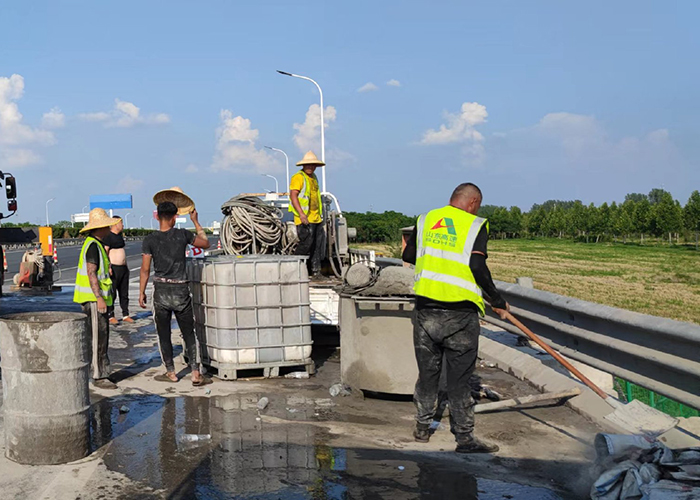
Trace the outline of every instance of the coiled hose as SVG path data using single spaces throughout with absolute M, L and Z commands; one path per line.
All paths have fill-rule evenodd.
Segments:
M 257 197 L 239 195 L 231 199 L 222 205 L 221 209 L 224 216 L 221 227 L 221 238 L 222 248 L 228 255 L 257 254 L 288 254 L 296 242 L 288 237 L 286 225 L 282 221 L 282 211 L 276 207 L 266 204 Z

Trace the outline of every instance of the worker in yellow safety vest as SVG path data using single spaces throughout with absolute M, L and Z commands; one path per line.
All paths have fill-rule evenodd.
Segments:
M 414 322 L 414 346 L 419 372 L 414 397 L 417 412 L 414 439 L 419 442 L 428 442 L 431 434 L 430 427 L 438 407 L 440 380 L 445 363 L 445 379 L 451 427 L 456 439 L 458 453 L 492 453 L 498 451 L 498 446 L 483 442 L 474 436 L 474 407 L 469 380 L 476 366 L 480 330 L 479 319 L 485 309 L 482 291 L 486 293 L 495 312 L 504 319 L 509 306 L 496 289 L 487 265 L 488 220 L 477 216 L 482 200 L 481 190 L 473 183 L 462 183 L 454 190 L 449 205 L 421 215 L 403 253 L 403 260 L 415 265 L 415 285 L 416 302 Z
M 97 387 L 104 389 L 116 389 L 117 385 L 109 379 L 110 365 L 108 354 L 109 328 L 108 307 L 113 305 L 112 286 L 109 269 L 109 258 L 102 241 L 110 232 L 110 227 L 120 222 L 120 218 L 112 218 L 101 208 L 95 208 L 89 212 L 89 223 L 79 232 L 88 234 L 81 249 L 76 277 L 73 302 L 81 304 L 82 310 L 87 314 L 92 338 L 92 372 L 93 384 Z
M 295 252 L 296 255 L 308 256 L 307 264 L 310 276 L 319 275 L 321 268 L 321 261 L 324 255 L 325 241 L 325 232 L 323 226 L 323 212 L 321 194 L 315 172 L 316 168 L 325 165 L 324 161 L 319 160 L 312 151 L 308 151 L 297 165 L 303 168 L 290 179 L 290 202 L 289 211 L 293 213 L 299 242 Z

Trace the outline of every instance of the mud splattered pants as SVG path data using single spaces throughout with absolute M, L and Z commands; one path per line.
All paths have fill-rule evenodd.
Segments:
M 478 313 L 471 311 L 456 311 L 441 309 L 416 309 L 414 317 L 414 346 L 419 372 L 419 378 L 415 388 L 414 401 L 417 411 L 416 419 L 419 424 L 431 425 L 438 407 L 438 394 L 443 362 L 447 364 L 445 371 L 451 430 L 458 440 L 470 437 L 474 429 L 474 407 L 469 380 L 475 369 L 478 351 L 478 341 L 480 330 Z
M 309 257 L 307 264 L 310 275 L 318 274 L 321 269 L 321 262 L 324 256 L 324 252 L 326 241 L 325 229 L 323 223 L 313 223 L 306 225 L 302 224 L 296 225 L 297 234 L 299 242 L 294 255 L 305 256 Z
M 161 357 L 167 371 L 171 372 L 175 370 L 173 352 L 171 322 L 174 313 L 185 345 L 185 353 L 192 370 L 199 370 L 199 364 L 202 359 L 203 339 L 196 338 L 193 310 L 189 287 L 187 283 L 178 284 L 157 282 L 154 284 L 153 305 L 153 315 L 158 338 Z
M 91 336 L 92 355 L 91 372 L 93 380 L 106 379 L 110 373 L 110 361 L 108 355 L 109 331 L 109 322 L 107 313 L 99 313 L 96 302 L 88 302 L 81 304 L 82 311 L 88 316 L 88 320 Z

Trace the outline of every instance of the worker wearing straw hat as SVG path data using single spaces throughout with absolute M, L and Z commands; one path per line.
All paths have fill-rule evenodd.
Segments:
M 323 227 L 323 210 L 321 196 L 318 181 L 314 173 L 317 167 L 321 167 L 326 164 L 317 158 L 313 151 L 308 151 L 297 165 L 303 168 L 293 176 L 290 182 L 290 202 L 289 211 L 293 213 L 299 241 L 295 254 L 309 256 L 307 263 L 310 275 L 320 274 L 321 264 L 325 242 L 325 233 Z
M 145 293 L 152 262 L 154 267 L 153 315 L 159 342 L 161 357 L 167 373 L 156 375 L 155 380 L 166 382 L 178 382 L 174 364 L 171 327 L 172 314 L 176 317 L 185 345 L 185 351 L 191 368 L 192 384 L 198 386 L 211 383 L 211 379 L 203 377 L 200 370 L 200 363 L 203 358 L 203 339 L 197 337 L 194 325 L 193 307 L 186 272 L 186 252 L 188 244 L 203 249 L 209 248 L 210 242 L 198 220 L 198 215 L 193 202 L 180 188 L 176 187 L 156 193 L 155 198 L 160 229 L 148 235 L 143 241 L 139 303 L 142 308 L 146 307 L 147 298 Z M 196 231 L 196 235 L 187 230 L 174 227 L 178 216 L 189 214 Z
M 102 242 L 110 232 L 110 228 L 120 222 L 120 218 L 112 218 L 101 208 L 96 208 L 90 211 L 88 224 L 79 232 L 88 233 L 80 253 L 74 293 L 74 302 L 81 304 L 83 311 L 88 315 L 92 338 L 92 374 L 94 386 L 105 389 L 116 389 L 117 385 L 109 379 L 110 365 L 108 354 L 109 331 L 108 308 L 113 305 L 112 288 L 112 282 L 109 271 L 109 258 Z

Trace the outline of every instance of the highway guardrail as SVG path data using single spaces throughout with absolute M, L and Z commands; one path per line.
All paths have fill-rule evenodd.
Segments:
M 700 325 L 672 320 L 611 307 L 505 282 L 495 281 L 497 288 L 511 306 L 511 310 L 523 323 L 540 336 L 552 347 L 568 357 L 617 376 L 694 408 L 700 409 Z M 486 321 L 513 333 L 521 334 L 514 326 L 499 319 L 488 307 Z

